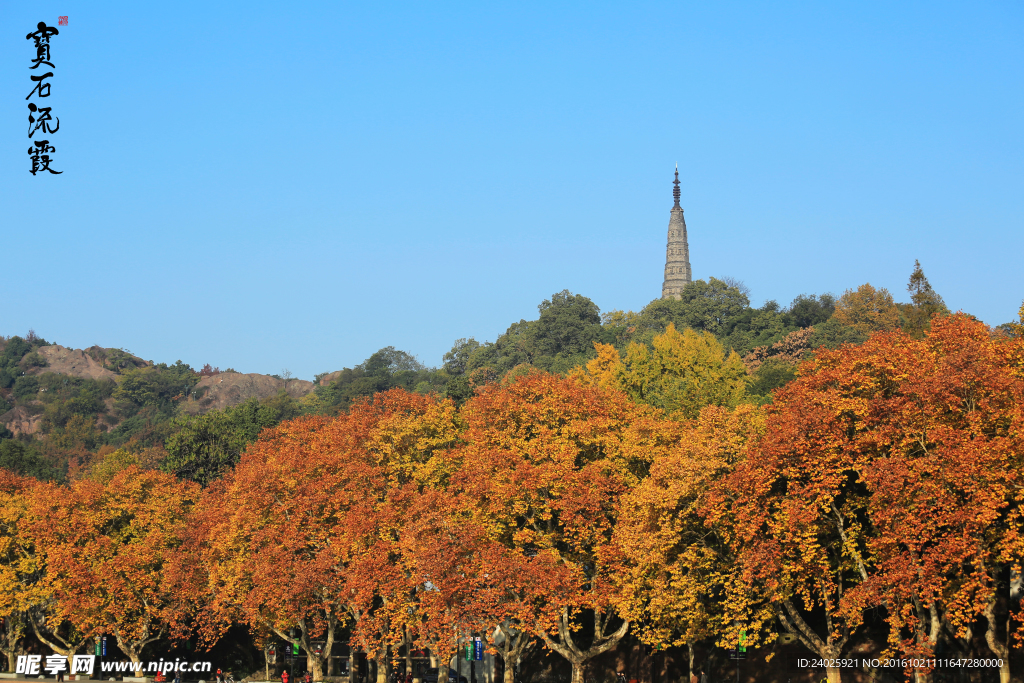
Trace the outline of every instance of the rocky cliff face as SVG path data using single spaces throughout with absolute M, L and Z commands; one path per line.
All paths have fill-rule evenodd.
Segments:
M 194 414 L 236 406 L 252 398 L 263 400 L 275 397 L 282 391 L 298 400 L 312 392 L 315 387 L 313 382 L 295 379 L 286 380 L 263 374 L 226 372 L 202 378 L 194 388 L 189 399 L 180 403 L 181 413 Z M 110 380 L 119 384 L 126 372 L 153 364 L 125 351 L 94 346 L 87 349 L 73 349 L 54 344 L 37 348 L 36 352 L 43 362 L 23 363 L 21 371 L 29 375 L 54 374 L 94 380 Z M 12 408 L 13 398 L 9 389 L 0 398 L 0 406 L 11 408 L 5 411 L 0 407 L 0 426 L 6 427 L 16 434 L 36 434 L 40 427 L 42 402 L 26 396 Z M 113 409 L 113 400 L 107 399 L 105 420 L 107 425 L 115 425 L 119 420 Z
M 39 430 L 42 414 L 32 414 L 27 407 L 18 406 L 0 416 L 0 425 L 4 426 L 16 435 L 26 434 L 30 435 L 35 433 Z
M 58 345 L 50 345 L 39 348 L 37 352 L 48 364 L 44 367 L 37 367 L 27 371 L 31 374 L 53 373 L 97 380 L 102 379 L 111 379 L 116 381 L 117 373 L 103 366 L 109 354 L 117 353 L 131 359 L 133 366 L 147 365 L 147 362 L 115 349 L 104 349 L 100 347 L 93 347 L 85 350 L 68 348 Z
M 343 371 L 335 371 L 326 374 L 320 377 L 319 381 L 319 385 L 322 386 L 327 387 L 339 377 L 340 377 Z
M 203 378 L 193 390 L 193 404 L 187 412 L 204 412 L 214 409 L 222 409 L 240 404 L 251 398 L 264 399 L 272 398 L 283 390 L 295 399 L 300 399 L 314 390 L 314 384 L 308 381 L 295 379 L 283 380 L 271 376 L 253 373 L 241 373 L 227 372 Z

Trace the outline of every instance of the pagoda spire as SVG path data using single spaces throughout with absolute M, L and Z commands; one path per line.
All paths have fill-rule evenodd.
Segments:
M 679 299 L 684 288 L 691 283 L 691 269 L 689 257 L 687 230 L 680 201 L 681 195 L 678 174 L 678 164 L 676 164 L 673 194 L 674 204 L 671 210 L 667 238 L 666 261 L 662 294 L 662 298 L 674 298 Z
M 675 172 L 675 178 L 673 182 L 674 186 L 673 192 L 674 202 L 674 208 L 681 208 L 680 203 L 681 193 L 679 185 L 681 184 L 678 178 L 678 163 L 676 163 Z

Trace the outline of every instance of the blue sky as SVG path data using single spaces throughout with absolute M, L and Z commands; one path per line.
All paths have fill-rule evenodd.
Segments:
M 64 345 L 123 347 L 148 359 L 271 373 L 287 368 L 300 378 L 356 364 L 382 346 L 395 345 L 433 366 L 459 336 L 493 340 L 514 320 L 536 318 L 536 304 L 563 288 L 591 297 L 602 309 L 638 309 L 660 294 L 673 165 L 679 162 L 694 278 L 728 275 L 746 281 L 755 303 L 873 284 L 906 301 L 905 285 L 916 258 L 947 303 L 995 325 L 1015 318 L 1024 293 L 1021 269 L 1024 180 L 1024 5 L 1018 2 L 762 2 L 268 3 L 4 2 L 0 2 L 0 335 L 36 333 Z M 62 126 L 52 137 L 59 176 L 32 177 L 26 152 L 30 47 L 24 37 L 41 19 L 55 25 L 60 14 L 70 18 L 53 42 L 52 107 Z

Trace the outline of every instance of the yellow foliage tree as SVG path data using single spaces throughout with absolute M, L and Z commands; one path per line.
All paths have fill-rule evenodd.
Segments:
M 736 583 L 729 570 L 734 557 L 722 538 L 701 516 L 707 494 L 717 480 L 732 471 L 749 439 L 763 432 L 765 418 L 759 407 L 747 404 L 732 410 L 716 406 L 705 407 L 697 420 L 685 423 L 678 443 L 667 452 L 654 458 L 649 477 L 624 497 L 614 538 L 627 559 L 623 614 L 638 625 L 640 640 L 658 647 L 688 646 L 691 675 L 694 671 L 694 643 L 719 636 L 722 646 L 734 635 L 733 615 L 725 606 L 742 600 L 747 588 Z M 762 612 L 753 617 L 771 621 L 775 614 Z
M 747 375 L 739 355 L 732 351 L 728 353 L 712 334 L 705 332 L 699 333 L 687 328 L 680 332 L 670 323 L 665 332 L 654 337 L 652 347 L 637 343 L 629 343 L 623 358 L 613 346 L 595 343 L 598 355 L 577 373 L 593 384 L 620 389 L 635 401 L 655 405 L 676 419 L 691 419 L 697 417 L 703 407 L 710 405 L 734 407 L 742 403 L 746 395 Z
M 0 468 L 0 650 L 7 658 L 9 671 L 14 671 L 14 660 L 29 623 L 29 611 L 45 598 L 45 592 L 39 584 L 40 563 L 31 540 L 27 537 L 24 527 L 28 512 L 27 496 L 33 485 L 38 485 L 34 480 L 17 476 Z
M 856 329 L 866 335 L 879 331 L 894 329 L 899 326 L 899 310 L 890 293 L 884 288 L 877 289 L 868 283 L 859 286 L 856 291 L 849 289 L 845 291 L 836 304 L 834 316 L 840 323 Z

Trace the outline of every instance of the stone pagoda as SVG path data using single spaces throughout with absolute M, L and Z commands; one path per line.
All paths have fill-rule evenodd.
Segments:
M 682 209 L 680 205 L 680 192 L 678 176 L 678 165 L 676 165 L 673 194 L 674 200 L 674 205 L 671 211 L 668 232 L 665 273 L 662 292 L 662 298 L 674 298 L 679 299 L 683 288 L 691 282 L 691 269 L 689 258 L 687 231 Z

